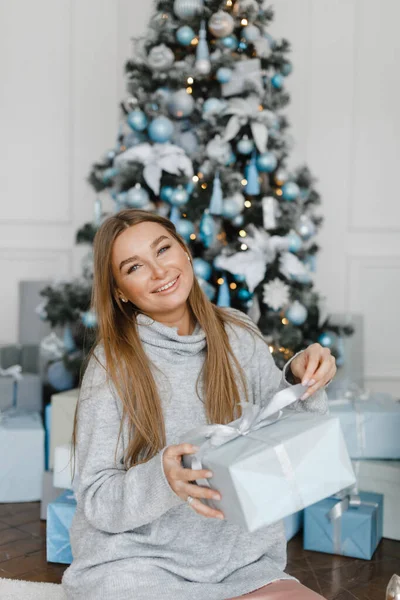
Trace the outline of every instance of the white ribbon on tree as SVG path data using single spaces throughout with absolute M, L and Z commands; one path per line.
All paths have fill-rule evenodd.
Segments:
M 264 153 L 267 151 L 268 133 L 268 125 L 271 119 L 275 116 L 271 111 L 265 110 L 260 110 L 260 99 L 256 96 L 250 96 L 247 98 L 234 98 L 230 100 L 227 108 L 223 111 L 222 115 L 232 115 L 225 130 L 224 139 L 229 141 L 236 137 L 242 127 L 248 124 L 251 130 L 255 144 L 260 153 Z
M 130 148 L 116 157 L 114 164 L 117 166 L 122 166 L 130 162 L 138 162 L 144 164 L 143 176 L 147 184 L 153 191 L 155 195 L 159 195 L 160 189 L 160 183 L 163 170 L 171 174 L 178 175 L 182 173 L 189 178 L 193 176 L 193 166 L 191 161 L 182 148 L 178 146 L 168 143 L 156 144 L 143 143 Z
M 15 381 L 21 380 L 22 378 L 22 369 L 21 365 L 15 365 L 8 367 L 10 368 L 4 369 L 0 368 L 0 376 L 9 376 L 13 377 Z

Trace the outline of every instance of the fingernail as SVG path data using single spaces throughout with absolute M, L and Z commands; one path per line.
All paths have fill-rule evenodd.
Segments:
M 214 494 L 213 497 L 213 499 L 218 500 L 222 499 L 221 498 L 219 494 Z
M 308 396 L 308 393 L 304 393 L 306 394 L 303 394 L 303 396 L 301 396 L 300 400 L 304 400 L 308 398 L 309 394 Z
M 304 386 L 307 386 L 309 382 L 309 381 L 308 379 L 304 379 L 302 382 L 303 387 Z
M 209 470 L 206 474 L 207 479 L 208 477 L 212 477 L 213 475 L 214 474 L 210 471 Z
M 220 520 L 224 520 L 224 516 L 223 515 L 219 515 L 218 517 Z
M 312 380 L 308 382 L 308 385 L 309 387 L 315 384 L 316 382 L 313 378 Z

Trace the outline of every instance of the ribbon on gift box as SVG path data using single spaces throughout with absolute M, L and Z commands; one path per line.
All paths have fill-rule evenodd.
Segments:
M 16 364 L 6 369 L 4 369 L 0 368 L 0 376 L 10 376 L 14 378 L 14 382 L 22 379 L 22 369 L 21 365 Z
M 378 525 L 379 515 L 377 510 L 379 506 L 378 503 L 370 502 L 361 500 L 356 484 L 332 497 L 339 501 L 325 514 L 331 522 L 333 526 L 333 539 L 334 553 L 339 555 L 342 554 L 342 547 L 341 532 L 342 518 L 344 514 L 350 507 L 354 508 L 358 508 L 361 506 L 371 506 L 377 509 L 375 511 L 376 527 L 378 531 Z
M 266 405 L 257 405 L 246 403 L 241 403 L 242 409 L 242 416 L 229 424 L 218 424 L 206 425 L 195 429 L 188 433 L 188 438 L 192 434 L 206 438 L 197 453 L 191 456 L 191 468 L 197 470 L 203 469 L 202 462 L 206 453 L 211 449 L 219 447 L 241 436 L 245 436 L 252 432 L 275 423 L 284 417 L 283 409 L 297 401 L 304 393 L 307 387 L 297 384 L 276 393 Z M 292 493 L 300 499 L 301 495 L 296 486 L 294 470 L 284 444 L 277 444 L 274 448 L 283 472 L 288 481 L 292 483 Z M 207 487 L 212 487 L 207 479 L 196 479 L 197 484 Z

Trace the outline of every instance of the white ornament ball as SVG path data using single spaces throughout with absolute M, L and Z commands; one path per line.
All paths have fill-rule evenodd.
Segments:
M 203 0 L 175 0 L 173 8 L 175 14 L 178 18 L 183 19 L 190 19 L 198 15 L 202 14 L 203 10 Z
M 168 47 L 164 44 L 160 45 L 152 48 L 149 53 L 147 61 L 151 69 L 155 71 L 162 71 L 168 69 L 173 65 L 175 58 L 173 51 Z
M 221 136 L 217 136 L 208 143 L 206 148 L 207 156 L 211 159 L 223 165 L 227 163 L 230 158 L 231 154 L 231 148 L 230 144 L 222 139 Z
M 189 116 L 193 111 L 195 104 L 195 102 L 192 96 L 186 92 L 186 89 L 181 89 L 171 95 L 168 105 L 169 112 L 176 118 L 183 118 Z
M 126 198 L 126 203 L 129 207 L 136 208 L 143 208 L 147 204 L 149 200 L 149 196 L 147 190 L 137 183 L 134 187 L 128 190 Z
M 221 10 L 216 13 L 212 15 L 209 21 L 208 26 L 209 30 L 214 36 L 218 38 L 222 38 L 230 35 L 234 31 L 235 23 L 233 17 L 228 13 Z
M 242 31 L 242 34 L 246 41 L 250 43 L 253 43 L 261 37 L 261 33 L 258 27 L 254 25 L 249 25 L 245 27 L 244 27 Z
M 295 325 L 302 325 L 306 321 L 308 314 L 306 307 L 298 301 L 296 299 L 292 304 L 286 312 L 286 316 L 291 323 Z
M 201 75 L 207 75 L 210 73 L 211 69 L 211 61 L 207 59 L 198 59 L 200 60 L 196 60 L 195 65 L 196 72 Z

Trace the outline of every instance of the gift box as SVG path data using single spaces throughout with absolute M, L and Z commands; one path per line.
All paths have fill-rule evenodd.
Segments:
M 40 501 L 42 493 L 42 483 L 44 459 L 44 430 L 41 417 L 39 413 L 5 415 L 0 422 L 0 455 L 2 459 L 0 466 L 0 502 L 10 503 L 15 502 L 25 502 Z
M 55 448 L 54 459 L 53 486 L 57 488 L 66 489 L 75 489 L 77 466 L 77 455 L 73 456 L 72 445 L 70 444 L 65 444 Z M 75 471 L 75 478 L 73 476 Z
M 303 528 L 304 516 L 304 510 L 295 513 L 287 517 L 285 517 L 284 521 L 286 540 L 289 541 Z
M 76 507 L 76 502 L 74 494 L 71 490 L 67 490 L 55 500 L 48 504 L 47 513 L 46 542 L 46 547 L 47 561 L 50 562 L 65 564 L 70 564 L 73 560 L 70 544 L 70 538 L 69 533 Z
M 382 537 L 383 531 L 383 495 L 369 492 L 360 492 L 357 494 L 327 498 L 305 509 L 304 518 L 304 549 L 370 560 L 376 549 Z
M 194 455 L 184 455 L 183 460 L 185 467 L 196 469 L 211 469 L 213 477 L 205 480 L 199 479 L 196 483 L 217 489 L 222 495 L 221 501 L 206 500 L 210 505 L 223 511 L 227 520 L 239 525 L 251 532 L 263 526 L 269 525 L 306 507 L 354 483 L 355 478 L 345 444 L 338 419 L 313 413 L 282 410 L 301 396 L 306 388 L 299 384 L 278 392 L 267 405 L 262 407 L 250 404 L 244 404 L 242 417 L 227 425 L 207 425 L 191 431 L 182 436 L 182 440 L 200 446 L 200 450 Z
M 384 498 L 383 533 L 383 537 L 400 541 L 400 461 L 377 461 L 363 460 L 361 461 L 352 461 L 357 479 L 357 484 L 359 488 L 373 492 L 383 494 Z
M 0 411 L 4 411 L 9 409 L 13 407 L 15 403 L 15 381 L 13 377 L 9 376 L 0 376 Z
M 78 399 L 79 389 L 77 388 L 69 391 L 53 394 L 51 398 L 51 425 L 50 448 L 49 465 L 50 469 L 54 469 L 54 459 L 55 447 L 71 443 L 73 430 L 75 411 Z
M 60 489 L 54 487 L 53 482 L 53 471 L 45 471 L 43 474 L 42 492 L 40 508 L 40 520 L 47 520 L 47 508 L 50 502 L 52 502 L 60 496 Z
M 330 401 L 330 414 L 339 418 L 347 446 L 348 451 L 351 458 L 400 459 L 400 444 L 399 440 L 400 422 L 400 403 L 395 401 L 391 395 L 374 393 L 365 399 L 337 399 Z
M 45 406 L 44 415 L 45 439 L 45 471 L 49 470 L 50 443 L 51 431 L 51 403 Z
M 23 412 L 37 412 L 42 410 L 42 382 L 38 373 L 39 367 L 39 351 L 38 346 L 32 345 L 4 345 L 0 347 L 0 366 L 2 370 L 2 375 L 0 379 L 0 410 L 5 410 L 13 408 Z

